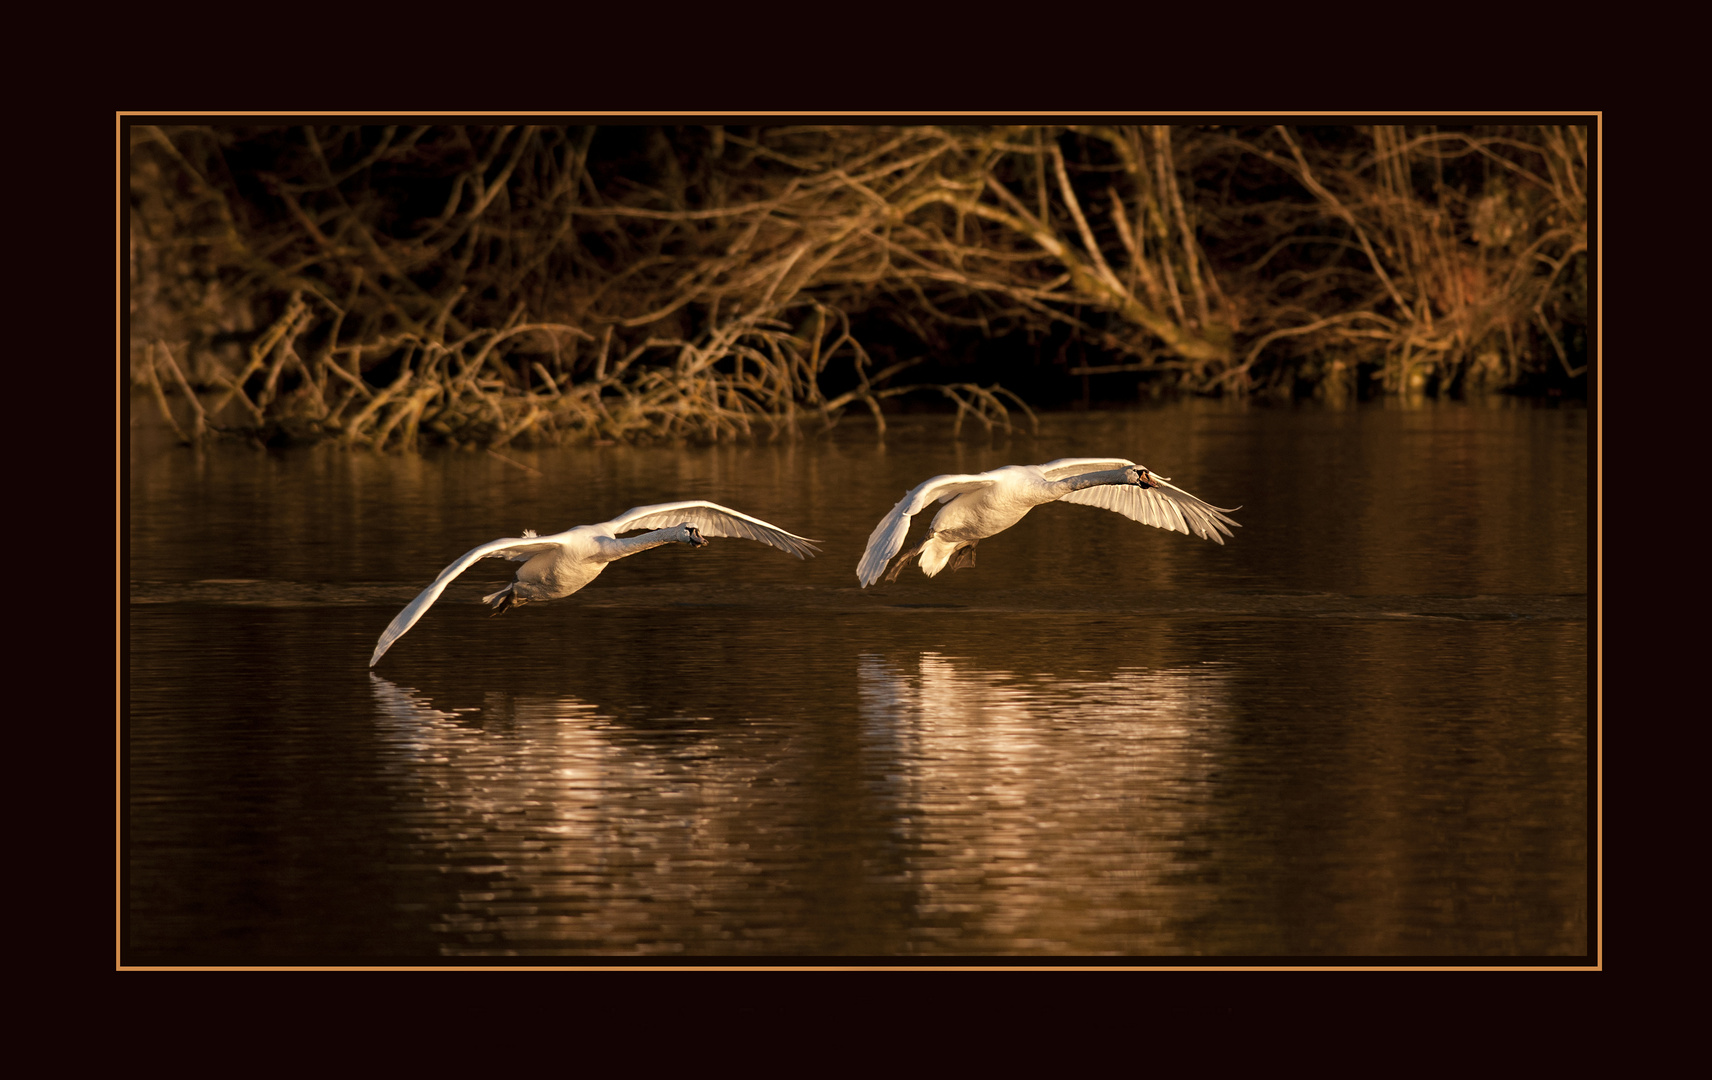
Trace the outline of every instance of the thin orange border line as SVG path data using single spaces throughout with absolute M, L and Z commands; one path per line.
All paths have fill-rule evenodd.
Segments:
M 1152 111 L 1121 110 L 1063 111 L 925 111 L 833 112 L 736 110 L 640 111 L 521 110 L 517 111 L 405 111 L 313 110 L 286 112 L 163 110 L 120 110 L 115 112 L 116 358 L 121 368 L 125 365 L 123 268 L 127 250 L 121 199 L 124 193 L 123 146 L 126 119 L 141 116 L 502 116 L 619 117 L 844 116 L 871 118 L 927 116 L 987 117 L 1174 116 L 1452 116 L 1456 117 L 1571 116 L 1591 117 L 1597 132 L 1593 167 L 1597 181 L 1594 203 L 1596 344 L 1593 361 L 1595 470 L 1595 580 L 1593 737 L 1595 751 L 1596 851 L 1590 885 L 1597 898 L 1596 931 L 1599 959 L 1588 965 L 1237 965 L 1175 966 L 1153 965 L 689 965 L 679 966 L 635 965 L 359 966 L 272 965 L 232 966 L 125 966 L 122 961 L 122 798 L 123 702 L 120 679 L 123 673 L 124 559 L 123 543 L 124 422 L 128 381 L 116 380 L 115 391 L 115 664 L 115 971 L 264 971 L 287 970 L 367 971 L 829 971 L 1477 971 L 1603 971 L 1603 901 L 1603 454 L 1603 112 L 1599 110 L 1483 111 L 1312 111 L 1250 114 L 1237 110 Z

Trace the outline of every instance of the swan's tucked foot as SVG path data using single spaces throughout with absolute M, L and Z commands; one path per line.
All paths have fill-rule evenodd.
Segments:
M 509 585 L 503 589 L 482 598 L 483 602 L 489 604 L 493 609 L 491 617 L 501 614 L 513 607 L 520 606 L 527 602 L 524 598 L 517 596 L 513 586 Z
M 888 583 L 894 582 L 901 571 L 909 562 L 919 555 L 926 542 L 925 538 L 922 543 L 900 554 L 893 563 L 890 569 L 882 580 Z
M 954 554 L 948 567 L 949 571 L 956 571 L 965 567 L 972 567 L 976 566 L 975 543 L 958 549 Z

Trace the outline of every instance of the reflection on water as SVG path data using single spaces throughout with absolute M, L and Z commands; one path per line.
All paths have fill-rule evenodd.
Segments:
M 124 941 L 129 963 L 345 963 L 504 956 L 1576 956 L 1588 947 L 1585 415 L 1567 410 L 1256 411 L 1198 405 L 1048 420 L 1041 439 L 980 446 L 900 424 L 892 442 L 516 451 L 539 477 L 478 454 L 402 458 L 314 451 L 180 450 L 138 439 L 131 478 Z M 1114 452 L 1146 463 L 1223 505 L 1244 503 L 1244 531 L 1223 549 L 1083 507 L 1045 507 L 983 548 L 977 568 L 860 591 L 853 570 L 867 532 L 904 489 L 935 473 Z M 825 556 L 805 563 L 738 541 L 622 563 L 574 598 L 492 618 L 474 599 L 515 568 L 473 569 L 372 673 L 364 665 L 382 626 L 454 555 L 494 536 L 605 519 L 633 504 L 706 496 L 827 541 Z
M 1107 680 L 1020 678 L 923 652 L 907 667 L 870 654 L 858 657 L 860 739 L 841 788 L 867 829 L 829 831 L 799 774 L 814 769 L 813 755 L 761 724 L 730 731 L 692 721 L 659 738 L 576 698 L 495 697 L 480 707 L 441 710 L 420 693 L 371 674 L 383 744 L 384 773 L 402 800 L 394 819 L 412 868 L 458 878 L 435 924 L 445 955 L 550 954 L 567 950 L 714 953 L 762 945 L 779 952 L 814 951 L 824 933 L 854 935 L 843 951 L 854 951 L 870 913 L 838 930 L 823 908 L 833 894 L 854 884 L 903 932 L 884 952 L 1110 952 L 1117 941 L 1171 952 L 1150 894 L 1179 860 L 1178 840 L 1205 811 L 1208 777 L 1223 735 L 1220 673 L 1213 671 L 1120 671 Z M 860 883 L 826 881 L 828 874 L 860 873 Z
M 1164 878 L 1178 869 L 1183 839 L 1208 812 L 1209 780 L 1231 719 L 1224 676 L 1214 662 L 1196 670 L 1120 669 L 1106 678 L 1084 679 L 994 671 L 935 653 L 922 653 L 910 664 L 864 654 L 859 669 L 865 759 L 879 809 L 896 821 L 896 841 L 909 852 L 907 872 L 918 896 L 916 935 L 952 949 L 1096 953 L 1104 951 L 1178 952 L 1165 925 L 1168 909 L 1183 898 L 1159 896 Z

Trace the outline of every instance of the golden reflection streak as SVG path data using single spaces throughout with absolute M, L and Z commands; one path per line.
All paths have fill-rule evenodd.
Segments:
M 446 711 L 419 692 L 370 673 L 382 732 L 397 762 L 389 768 L 407 794 L 400 815 L 408 824 L 408 850 L 421 869 L 468 877 L 451 899 L 437 895 L 426 905 L 447 955 L 547 955 L 573 953 L 689 953 L 729 950 L 733 938 L 762 933 L 752 912 L 756 882 L 765 880 L 764 844 L 773 822 L 753 807 L 770 767 L 713 732 L 684 744 L 620 723 L 575 696 L 525 697 L 492 691 L 479 707 Z M 681 717 L 680 726 L 694 728 L 699 721 Z
M 1208 889 L 1165 880 L 1193 874 L 1195 834 L 1212 824 L 1210 790 L 1234 713 L 1229 696 L 1230 675 L 1220 664 L 1163 670 L 1121 669 L 1107 677 L 1022 676 L 929 651 L 897 661 L 869 653 L 858 660 L 864 747 L 872 771 L 886 776 L 885 793 L 912 857 L 910 873 L 920 893 L 924 935 L 936 929 L 971 946 L 1049 952 L 1108 950 L 1120 940 L 1126 952 L 1178 952 L 1172 928 L 1214 898 Z

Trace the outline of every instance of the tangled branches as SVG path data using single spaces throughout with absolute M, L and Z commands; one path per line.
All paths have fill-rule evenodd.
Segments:
M 1585 309 L 1586 137 L 1575 129 L 1549 129 L 1533 143 L 1505 133 L 1240 131 L 1154 127 L 994 128 L 802 126 L 752 130 L 546 127 L 163 128 L 132 127 L 132 372 L 188 440 L 219 431 L 335 439 L 376 447 L 679 437 L 718 439 L 789 435 L 865 409 L 884 430 L 887 401 L 937 396 L 990 429 L 1033 412 L 988 372 L 955 370 L 940 359 L 958 338 L 1082 341 L 1111 362 L 1062 368 L 1070 376 L 1122 372 L 1195 392 L 1248 392 L 1365 363 L 1387 389 L 1518 380 L 1534 330 L 1550 338 L 1566 371 L 1574 366 L 1560 329 Z M 925 362 L 937 376 L 912 385 L 899 378 Z M 1474 181 L 1464 159 L 1497 164 Z M 889 340 L 883 365 L 870 354 L 877 336 Z
M 1313 201 L 1264 205 L 1260 234 L 1276 237 L 1232 282 L 1247 295 L 1266 297 L 1260 333 L 1225 378 L 1240 390 L 1290 371 L 1292 355 L 1314 372 L 1313 349 L 1323 354 L 1318 365 L 1367 363 L 1383 391 L 1407 394 L 1431 387 L 1511 388 L 1553 363 L 1567 380 L 1585 374 L 1587 311 L 1588 142 L 1586 129 L 1576 127 L 1469 131 L 1377 127 L 1312 141 L 1283 127 L 1228 141 L 1228 148 L 1295 181 Z M 1584 359 L 1572 363 L 1571 347 Z

